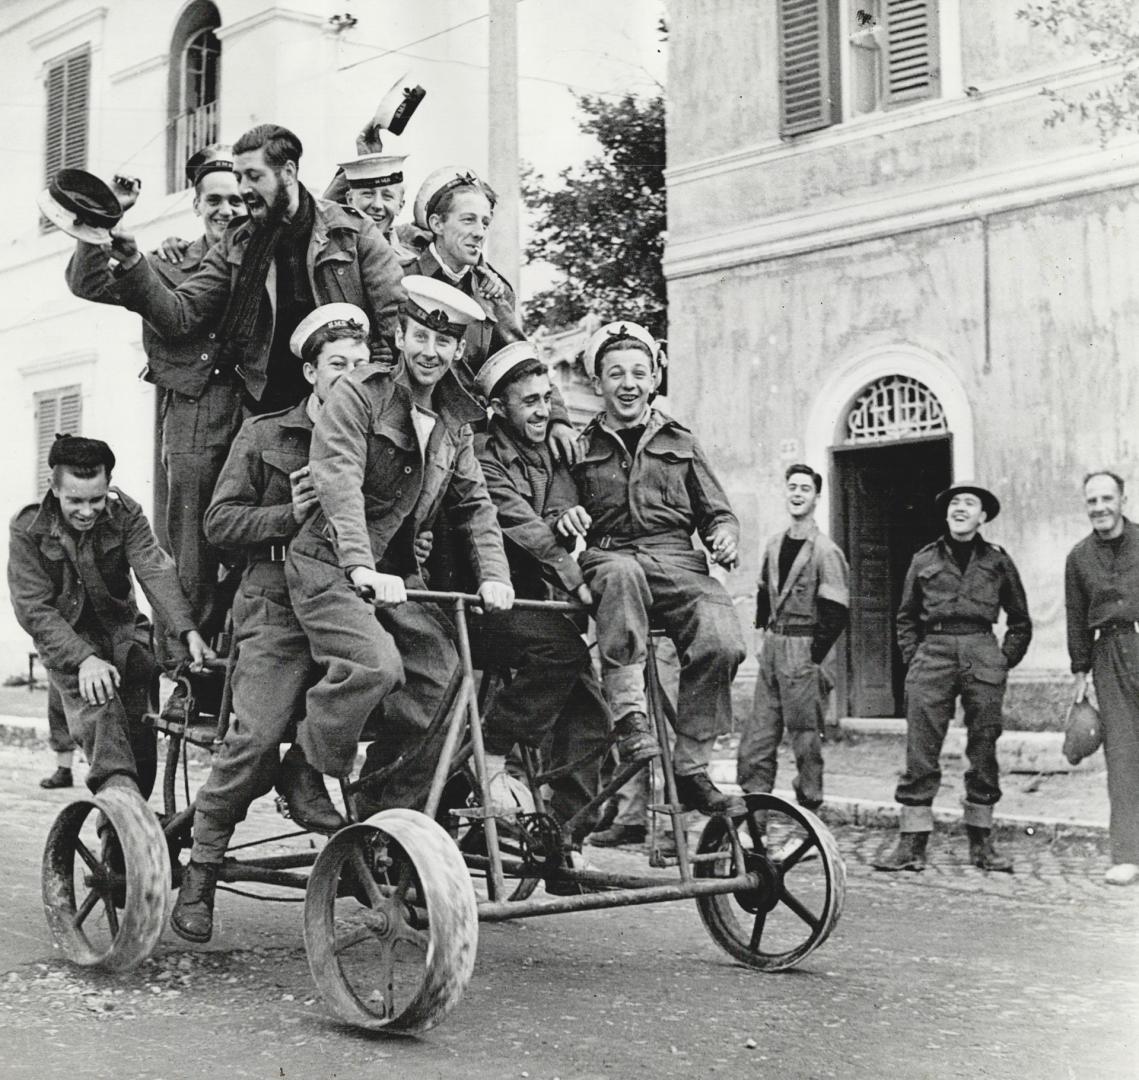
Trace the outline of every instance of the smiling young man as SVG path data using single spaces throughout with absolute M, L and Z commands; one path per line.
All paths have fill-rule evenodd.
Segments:
M 198 943 L 210 939 L 216 875 L 233 833 L 253 801 L 275 785 L 287 801 L 292 819 L 304 828 L 329 835 L 346 823 L 329 798 L 320 774 L 307 764 L 296 743 L 280 761 L 279 746 L 303 720 L 305 691 L 320 676 L 309 654 L 308 640 L 293 612 L 283 569 L 287 545 L 318 505 L 308 466 L 313 423 L 338 379 L 369 361 L 367 317 L 362 310 L 346 303 L 319 307 L 295 329 L 290 347 L 313 392 L 292 409 L 249 419 L 240 430 L 220 476 L 205 522 L 206 535 L 220 548 L 243 558 L 244 572 L 233 602 L 233 631 L 237 652 L 232 674 L 233 717 L 207 779 L 196 795 L 190 862 L 170 921 L 176 933 Z
M 1083 485 L 1084 504 L 1093 532 L 1072 548 L 1066 560 L 1065 585 L 1068 648 L 1078 697 L 1085 695 L 1093 678 L 1103 733 L 1110 811 L 1111 866 L 1104 877 L 1108 884 L 1129 885 L 1139 881 L 1139 527 L 1123 515 L 1126 504 L 1123 479 L 1116 473 L 1104 470 L 1088 474 Z
M 631 322 L 614 322 L 600 328 L 589 341 L 585 359 L 605 408 L 583 431 L 579 459 L 572 469 L 579 504 L 550 507 L 546 514 L 561 535 L 586 539 L 579 565 L 597 604 L 595 615 L 603 688 L 614 718 L 623 760 L 643 760 L 661 753 L 646 714 L 644 672 L 650 623 L 662 626 L 676 645 L 681 664 L 674 760 L 678 797 L 686 809 L 708 813 L 744 813 L 742 801 L 718 791 L 707 772 L 716 736 L 731 730 L 731 683 L 745 654 L 740 626 L 727 590 L 710 576 L 706 554 L 693 547 L 692 534 L 697 533 L 714 562 L 729 569 L 737 559 L 739 524 L 697 440 L 688 429 L 651 406 L 660 375 L 660 346 L 645 329 Z
M 41 503 L 25 507 L 11 521 L 8 572 L 10 598 L 19 624 L 30 636 L 62 700 L 69 731 L 89 760 L 88 787 L 95 793 L 104 785 L 133 787 L 148 798 L 155 778 L 156 760 L 155 732 L 141 722 L 158 670 L 150 648 L 150 624 L 137 609 L 132 572 L 154 610 L 196 663 L 212 655 L 197 630 L 170 557 L 158 545 L 139 505 L 110 483 L 116 457 L 102 440 L 58 436 L 50 451 L 51 485 Z
M 290 407 L 307 396 L 310 391 L 289 350 L 291 332 L 316 306 L 337 302 L 351 303 L 367 312 L 372 331 L 373 360 L 390 362 L 398 306 L 402 298 L 399 262 L 378 229 L 358 211 L 313 197 L 297 179 L 302 146 L 296 134 L 278 125 L 262 124 L 243 134 L 234 145 L 234 169 L 249 221 L 228 230 L 197 271 L 174 290 L 163 288 L 149 262 L 140 258 L 134 238 L 120 228 L 112 232 L 112 254 L 120 261 L 114 291 L 115 301 L 141 314 L 159 334 L 171 339 L 206 329 L 216 333 L 220 348 L 215 362 L 222 373 L 236 373 L 244 383 L 246 409 L 255 414 Z
M 980 526 L 997 518 L 1001 504 L 990 490 L 968 482 L 954 485 L 938 495 L 935 503 L 948 522 L 945 535 L 915 553 L 906 577 L 897 618 L 897 642 L 906 665 L 907 739 L 906 769 L 897 786 L 894 799 L 901 805 L 899 842 L 893 852 L 873 864 L 878 871 L 924 870 L 928 840 L 933 828 L 932 804 L 940 784 L 939 755 L 959 697 L 963 706 L 970 768 L 965 775 L 964 823 L 969 837 L 969 860 L 980 869 L 1011 872 L 1013 863 L 995 850 L 991 837 L 993 807 L 1001 796 L 996 745 L 1002 730 L 1002 705 L 1009 671 L 1022 660 L 1032 638 L 1032 625 L 1021 579 L 1009 554 L 980 537 Z M 1000 646 L 991 629 L 1003 608 L 1006 615 L 1006 634 Z
M 821 665 L 848 622 L 849 599 L 846 560 L 838 546 L 818 529 L 814 516 L 823 478 L 807 464 L 792 464 L 785 472 L 784 499 L 790 522 L 788 528 L 772 537 L 766 545 L 758 587 L 755 626 L 765 629 L 752 717 L 743 730 L 738 752 L 738 782 L 746 793 L 770 793 L 774 788 L 778 746 L 787 727 L 799 775 L 792 784 L 799 804 L 815 811 L 823 802 L 823 759 L 820 736 L 829 684 Z
M 142 340 L 147 359 L 145 378 L 160 388 L 162 425 L 161 458 L 166 481 L 165 520 L 166 536 L 184 590 L 206 634 L 222 629 L 228 593 L 219 588 L 220 553 L 206 541 L 201 522 L 229 448 L 243 419 L 242 392 L 239 380 L 218 365 L 218 337 L 213 327 L 188 336 L 165 339 L 145 320 L 142 326 Z M 233 155 L 230 147 L 215 146 L 199 151 L 186 162 L 186 177 L 194 186 L 193 210 L 202 220 L 205 233 L 189 245 L 176 265 L 151 252 L 145 258 L 157 286 L 172 291 L 198 271 L 212 246 L 220 242 L 230 225 L 245 218 L 245 208 L 233 169 Z M 76 297 L 102 303 L 118 303 L 107 249 L 80 241 L 66 271 L 68 287 Z M 138 197 L 138 187 L 119 187 L 120 201 L 131 206 Z
M 341 379 L 316 419 L 309 467 L 321 509 L 306 521 L 290 547 L 285 571 L 294 608 L 323 676 L 309 691 L 299 740 L 308 762 L 325 774 L 342 778 L 350 774 L 363 724 L 383 702 L 383 751 L 411 742 L 427 729 L 458 662 L 446 619 L 433 606 L 407 601 L 407 588 L 425 588 L 415 538 L 445 509 L 463 544 L 487 612 L 509 610 L 514 595 L 495 512 L 474 454 L 470 423 L 485 414 L 459 386 L 451 367 L 462 354 L 465 325 L 482 317 L 482 310 L 463 294 L 441 282 L 414 276 L 403 279 L 407 297 L 396 339 L 401 359 L 394 376 L 372 364 Z M 435 762 L 422 760 L 395 775 L 382 794 L 382 805 L 411 805 L 421 799 Z

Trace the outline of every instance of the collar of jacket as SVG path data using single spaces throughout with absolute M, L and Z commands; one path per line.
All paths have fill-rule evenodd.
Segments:
M 1125 516 L 1123 518 L 1123 530 L 1121 536 L 1124 538 L 1122 546 L 1129 546 L 1134 542 L 1139 541 L 1139 526 Z M 1090 535 L 1092 540 L 1102 548 L 1107 548 L 1112 545 L 1113 541 L 1101 538 L 1098 533 L 1093 530 Z
M 978 531 L 974 538 L 975 546 L 974 559 L 979 560 L 1002 551 L 999 547 L 986 541 Z M 944 558 L 955 563 L 946 535 L 944 533 L 932 544 Z
M 313 196 L 314 207 L 314 222 L 309 244 L 309 251 L 315 255 L 327 246 L 329 235 L 335 231 L 348 231 L 359 234 L 366 220 L 359 213 L 334 202 Z M 252 234 L 254 223 L 248 217 L 239 224 L 231 227 L 233 231 L 229 238 L 229 262 L 240 263 L 245 249 Z
M 505 421 L 497 415 L 492 415 L 487 426 L 487 441 L 491 446 L 496 457 L 505 465 L 510 465 L 523 462 L 522 456 L 515 441 L 510 432 Z
M 313 428 L 313 422 L 308 413 L 307 406 L 311 394 L 300 402 L 283 413 L 278 422 L 280 427 L 287 428 L 300 429 L 311 432 Z
M 655 408 L 650 407 L 649 415 L 646 424 L 646 432 L 641 444 L 646 443 L 661 431 L 667 428 L 689 433 L 688 429 L 682 424 Z M 605 423 L 606 412 L 601 411 L 588 422 L 582 433 L 582 439 L 588 440 L 597 432 L 606 432 L 614 438 L 618 438 L 614 430 Z
M 59 539 L 65 536 L 76 538 L 64 523 L 59 502 L 53 491 L 49 488 L 28 528 L 29 534 L 42 538 L 51 537 Z M 121 492 L 116 487 L 110 486 L 106 506 L 97 519 L 92 532 L 100 530 L 106 523 L 111 522 L 122 513 Z
M 450 367 L 436 385 L 432 395 L 432 407 L 443 420 L 446 427 L 456 429 L 466 424 L 472 424 L 486 420 L 486 410 L 462 386 L 454 372 Z M 392 376 L 393 381 L 407 397 L 410 407 L 414 404 L 402 357 Z M 377 369 L 376 374 L 385 374 Z

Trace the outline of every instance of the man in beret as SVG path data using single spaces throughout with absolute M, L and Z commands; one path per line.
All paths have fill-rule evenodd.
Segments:
M 155 734 L 142 721 L 158 671 L 149 646 L 151 626 L 135 604 L 134 575 L 152 606 L 195 663 L 214 656 L 199 634 L 170 557 L 158 545 L 139 504 L 110 484 L 116 456 L 102 440 L 66 436 L 57 438 L 50 451 L 51 485 L 41 502 L 27 506 L 11 520 L 8 577 L 10 597 L 19 625 L 30 635 L 61 699 L 70 733 L 89 761 L 87 785 L 95 793 L 105 786 L 126 786 L 148 798 L 157 772 Z
M 294 331 L 289 345 L 313 393 L 291 409 L 248 419 L 240 430 L 220 476 L 204 524 L 210 541 L 242 558 L 245 568 L 232 605 L 236 658 L 232 675 L 233 717 L 207 779 L 196 796 L 191 857 L 170 922 L 175 932 L 198 943 L 210 939 L 216 876 L 235 828 L 244 818 L 251 803 L 275 784 L 288 803 L 291 818 L 304 828 L 329 835 L 346 823 L 329 798 L 320 774 L 308 764 L 296 742 L 280 761 L 279 746 L 303 720 L 305 692 L 321 674 L 311 659 L 308 640 L 293 611 L 284 572 L 287 545 L 318 505 L 308 466 L 313 424 L 336 381 L 369 360 L 367 315 L 354 305 L 332 304 L 315 309 Z
M 215 326 L 185 337 L 164 338 L 144 320 L 141 339 L 148 359 L 144 377 L 159 388 L 162 423 L 161 458 L 166 481 L 165 534 L 184 590 L 207 636 L 222 628 L 229 591 L 219 587 L 220 555 L 205 539 L 201 523 L 226 455 L 243 418 L 241 383 L 232 369 L 219 364 L 219 341 Z M 197 152 L 186 164 L 186 174 L 194 186 L 193 210 L 202 220 L 204 233 L 186 248 L 179 263 L 170 262 L 155 252 L 144 257 L 156 283 L 172 292 L 200 269 L 211 247 L 221 240 L 229 226 L 245 217 L 229 147 L 211 147 Z M 118 304 L 106 247 L 80 241 L 66 269 L 68 287 L 75 296 L 100 303 Z M 128 207 L 138 198 L 138 186 L 120 180 L 115 186 L 121 202 Z
M 1033 634 L 1024 588 L 1012 559 L 1003 549 L 981 538 L 980 526 L 996 518 L 1001 507 L 994 493 L 968 481 L 954 485 L 938 495 L 935 503 L 948 522 L 945 534 L 915 553 L 906 577 L 897 618 L 897 642 L 906 665 L 907 739 L 906 769 L 897 786 L 894 799 L 901 805 L 899 842 L 893 852 L 873 864 L 882 871 L 924 870 L 928 839 L 933 827 L 932 804 L 940 783 L 939 755 L 959 697 L 963 706 L 970 768 L 965 775 L 964 823 L 968 834 L 970 862 L 983 870 L 1011 872 L 1013 863 L 994 848 L 991 837 L 994 804 L 1001 798 L 996 744 L 1002 730 L 1002 706 L 1009 671 L 1022 660 Z M 1000 646 L 991 630 L 1003 608 L 1006 615 L 1006 634 Z
M 373 360 L 390 361 L 401 294 L 399 262 L 378 229 L 358 211 L 313 197 L 298 180 L 302 145 L 295 133 L 275 124 L 261 124 L 242 135 L 234 145 L 234 170 L 250 220 L 228 231 L 194 274 L 172 291 L 162 287 L 148 261 L 141 259 L 132 236 L 117 228 L 112 234 L 112 253 L 120 262 L 114 289 L 115 301 L 141 314 L 163 337 L 174 338 L 206 329 L 216 331 L 221 347 L 217 362 L 223 369 L 235 371 L 244 381 L 245 403 L 250 412 L 261 413 L 293 406 L 308 395 L 309 389 L 291 354 L 288 343 L 294 328 L 320 304 L 350 302 L 366 311 L 372 330 Z
M 551 782 L 553 811 L 563 824 L 578 816 L 597 793 L 600 765 L 608 744 L 609 712 L 579 627 L 569 614 L 525 609 L 502 616 L 478 614 L 471 619 L 473 657 L 477 667 L 506 665 L 515 670 L 513 680 L 495 696 L 485 718 L 485 742 L 492 793 L 509 806 L 510 795 L 496 790 L 495 781 L 506 775 L 506 756 L 516 743 L 539 748 L 550 738 L 550 770 L 561 774 Z M 546 444 L 552 394 L 548 371 L 529 342 L 516 342 L 491 355 L 476 377 L 477 388 L 494 410 L 486 433 L 475 436 L 476 453 L 502 530 L 516 594 L 527 599 L 542 600 L 572 597 L 589 607 L 593 599 L 575 560 L 543 518 L 547 505 L 573 497 L 573 482 L 565 465 L 554 460 Z M 578 846 L 594 824 L 594 815 L 583 814 L 573 823 L 571 841 Z
M 1110 809 L 1111 866 L 1104 877 L 1109 885 L 1128 885 L 1139 881 L 1139 527 L 1124 515 L 1126 500 L 1122 476 L 1105 470 L 1089 473 L 1082 486 L 1085 506 L 1093 532 L 1073 547 L 1066 560 L 1065 579 L 1068 649 L 1078 697 L 1083 697 L 1093 680 L 1102 728 Z

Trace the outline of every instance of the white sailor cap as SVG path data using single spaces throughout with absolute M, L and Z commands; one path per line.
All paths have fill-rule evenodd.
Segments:
M 416 225 L 425 230 L 429 229 L 428 219 L 444 194 L 458 187 L 472 187 L 485 195 L 493 209 L 497 201 L 497 195 L 491 187 L 476 174 L 473 170 L 451 165 L 433 171 L 422 183 L 416 196 L 414 204 L 414 221 Z
M 198 150 L 188 158 L 185 164 L 185 174 L 189 184 L 195 184 L 204 176 L 214 172 L 233 172 L 234 166 L 232 146 L 212 144 Z
M 377 154 L 364 155 L 340 164 L 350 188 L 356 189 L 394 186 L 404 182 L 403 164 L 407 155 Z
M 113 190 L 99 178 L 83 170 L 67 168 L 58 171 L 37 199 L 40 210 L 47 219 L 62 231 L 76 239 L 98 245 L 111 243 L 110 230 L 117 225 L 123 214 L 122 208 Z
M 599 353 L 607 346 L 622 339 L 629 339 L 639 342 L 648 348 L 654 366 L 660 359 L 660 345 L 645 328 L 631 321 L 624 320 L 609 323 L 599 328 L 590 338 L 585 351 L 584 365 L 587 372 L 596 374 L 596 366 Z
M 325 326 L 337 329 L 360 328 L 366 336 L 371 331 L 368 317 L 362 309 L 353 304 L 338 302 L 320 306 L 303 319 L 291 336 L 289 343 L 290 350 L 297 358 L 302 358 L 305 346 L 314 333 Z
M 435 331 L 445 331 L 461 338 L 468 324 L 486 319 L 481 306 L 473 299 L 454 287 L 437 279 L 419 275 L 408 275 L 401 280 L 407 295 L 403 308 L 409 317 Z
M 480 393 L 489 400 L 498 384 L 517 367 L 529 361 L 540 359 L 534 346 L 527 341 L 511 342 L 487 358 L 475 377 L 475 384 Z
M 394 135 L 401 134 L 415 110 L 426 95 L 425 89 L 411 80 L 411 72 L 405 72 L 382 98 L 372 119 L 371 126 L 389 131 Z

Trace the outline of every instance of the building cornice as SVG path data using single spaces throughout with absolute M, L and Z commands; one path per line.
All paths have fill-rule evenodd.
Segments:
M 170 60 L 170 55 L 167 51 L 119 70 L 109 75 L 109 83 L 117 84 L 143 75 L 160 68 L 165 68 Z
M 844 121 L 824 129 L 787 140 L 777 138 L 714 157 L 666 168 L 664 175 L 669 188 L 712 178 L 737 170 L 769 166 L 781 161 L 930 124 L 943 122 L 986 108 L 1007 108 L 1010 104 L 1040 96 L 1044 88 L 1064 90 L 1099 81 L 1119 72 L 1119 67 L 1096 62 L 1075 67 L 1069 66 L 977 89 L 973 95 L 928 101 Z
M 11 34 L 30 23 L 44 18 L 57 8 L 74 2 L 74 0 L 54 0 L 54 2 L 41 3 L 31 14 L 0 27 L 0 38 Z
M 78 16 L 52 28 L 37 36 L 29 39 L 28 46 L 34 51 L 38 51 L 55 42 L 74 33 L 87 25 L 105 20 L 108 10 L 107 6 L 100 6 L 91 9 Z
M 275 6 L 258 12 L 244 19 L 222 26 L 214 31 L 216 36 L 221 43 L 240 36 L 271 22 L 291 22 L 304 25 L 324 28 L 328 20 L 321 16 L 299 10 Z
M 96 352 L 84 350 L 46 357 L 17 367 L 18 373 L 24 377 L 48 372 L 94 364 L 98 361 L 98 356 Z
M 1074 197 L 1139 185 L 1139 139 L 1122 146 L 1028 163 L 990 173 L 969 176 L 918 189 L 884 191 L 882 195 L 851 203 L 803 210 L 741 225 L 733 230 L 707 234 L 669 243 L 664 256 L 664 273 L 669 280 L 859 243 Z

